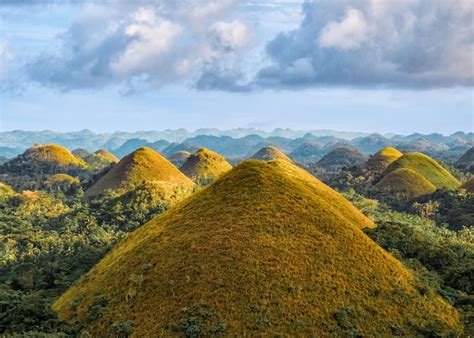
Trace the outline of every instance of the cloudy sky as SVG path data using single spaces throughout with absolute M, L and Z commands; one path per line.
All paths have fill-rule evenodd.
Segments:
M 56 130 L 65 131 L 88 128 L 95 131 L 136 130 L 213 127 L 221 128 L 252 127 L 269 130 L 278 127 L 298 129 L 329 129 L 402 133 L 472 131 L 474 110 L 474 0 L 349 0 L 332 1 L 208 0 L 116 0 L 94 1 L 0 0 L 0 129 Z

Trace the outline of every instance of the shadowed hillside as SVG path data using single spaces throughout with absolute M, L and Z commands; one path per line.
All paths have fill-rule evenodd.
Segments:
M 189 157 L 180 169 L 183 173 L 197 183 L 202 184 L 206 184 L 210 183 L 232 168 L 232 166 L 226 161 L 224 157 L 219 154 L 204 148 L 202 148 L 195 153 L 190 155 Z
M 177 168 L 166 159 L 150 148 L 143 147 L 126 156 L 113 168 L 105 175 L 98 180 L 93 186 L 86 191 L 86 195 L 90 197 L 104 192 L 107 190 L 127 190 L 145 182 L 154 181 L 159 181 L 166 182 L 166 186 L 170 184 L 182 187 L 184 189 L 191 189 L 193 185 L 192 181 L 181 173 Z
M 471 178 L 461 185 L 461 188 L 466 190 L 467 191 L 471 193 L 474 193 L 474 177 L 471 177 Z
M 306 336 L 330 334 L 334 336 L 361 335 L 365 336 L 424 335 L 436 328 L 437 333 L 457 332 L 460 328 L 459 316 L 453 308 L 438 296 L 420 293 L 413 283 L 411 274 L 403 265 L 368 238 L 359 228 L 374 225 L 341 196 L 303 170 L 286 161 L 277 160 L 269 162 L 247 161 L 230 171 L 213 184 L 141 227 L 119 244 L 85 276 L 53 304 L 60 317 L 81 326 L 94 336 L 112 335 L 120 327 L 124 327 L 135 336 L 252 336 L 291 335 Z
M 175 166 L 180 167 L 184 164 L 191 154 L 190 152 L 186 151 L 179 151 L 173 154 L 168 157 L 169 161 L 173 163 Z
M 474 172 L 474 147 L 473 147 L 466 151 L 466 152 L 455 164 L 457 168 L 469 171 Z
M 356 149 L 351 147 L 337 147 L 332 150 L 317 162 L 317 167 L 322 168 L 329 171 L 333 170 L 337 170 L 342 168 L 346 168 L 354 166 L 359 166 L 363 164 L 367 161 L 366 157 Z

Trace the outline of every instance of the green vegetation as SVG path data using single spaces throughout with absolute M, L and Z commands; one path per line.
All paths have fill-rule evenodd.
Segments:
M 367 237 L 360 228 L 374 224 L 340 195 L 303 170 L 286 161 L 278 160 L 270 162 L 250 161 L 242 163 L 215 182 L 133 232 L 117 245 L 87 274 L 53 304 L 61 319 L 88 330 L 94 336 L 107 336 L 116 321 L 132 321 L 134 336 L 173 336 L 178 332 L 190 336 L 207 335 L 220 332 L 226 335 L 297 335 L 306 336 L 328 334 L 393 335 L 455 334 L 462 329 L 457 311 L 439 296 L 419 290 L 411 272 Z M 90 312 L 98 294 L 109 300 L 99 319 L 92 319 Z
M 465 182 L 461 185 L 461 189 L 463 189 L 471 193 L 474 193 L 474 177 L 471 177 L 470 179 Z
M 232 169 L 232 166 L 227 162 L 223 156 L 204 148 L 202 148 L 195 153 L 189 156 L 186 161 L 180 169 L 184 174 L 195 182 L 200 185 L 206 185 L 212 182 L 223 174 Z
M 102 177 L 90 188 L 86 192 L 86 196 L 90 197 L 98 195 L 110 190 L 124 193 L 128 191 L 133 187 L 140 184 L 155 181 L 159 181 L 164 182 L 162 186 L 164 194 L 167 190 L 171 194 L 180 189 L 187 189 L 191 191 L 194 184 L 191 180 L 181 173 L 172 163 L 150 148 L 143 147 L 126 156 L 106 174 Z
M 386 175 L 398 169 L 409 169 L 414 171 L 423 177 L 438 189 L 443 188 L 456 189 L 460 186 L 460 182 L 455 178 L 444 168 L 434 160 L 424 154 L 413 152 L 415 153 L 409 153 L 404 155 L 390 165 L 387 169 L 384 175 Z

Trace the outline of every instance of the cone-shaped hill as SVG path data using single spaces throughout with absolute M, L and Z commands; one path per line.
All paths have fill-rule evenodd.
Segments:
M 224 175 L 218 180 L 136 230 L 115 247 L 86 275 L 60 297 L 53 305 L 60 318 L 83 327 L 93 336 L 109 336 L 121 322 L 133 327 L 133 337 L 206 336 L 271 336 L 277 334 L 285 336 L 343 336 L 354 332 L 364 336 L 423 335 L 423 329 L 434 325 L 445 332 L 460 330 L 459 315 L 449 304 L 436 295 L 420 293 L 413 283 L 413 276 L 402 264 L 367 237 L 359 228 L 372 223 L 340 195 L 301 169 L 286 161 L 246 161 Z
M 472 147 L 464 153 L 455 164 L 457 168 L 469 171 L 474 172 L 474 147 Z
M 175 166 L 180 167 L 184 164 L 191 154 L 190 152 L 186 151 L 178 151 L 167 158 L 175 165 Z
M 250 159 L 265 161 L 276 160 L 281 159 L 279 160 L 284 160 L 292 162 L 292 161 L 284 152 L 279 149 L 273 146 L 267 146 L 262 148 L 253 155 Z
M 71 153 L 75 156 L 83 159 L 88 156 L 90 155 L 90 151 L 89 153 L 86 149 L 81 148 L 77 148 L 71 151 Z
M 212 182 L 223 174 L 232 169 L 232 166 L 226 161 L 224 157 L 217 153 L 205 148 L 201 148 L 195 153 L 190 156 L 180 169 L 184 174 L 195 182 L 201 184 L 208 184 Z
M 370 157 L 366 164 L 366 169 L 372 172 L 381 173 L 392 163 L 402 156 L 404 155 L 396 149 L 392 147 L 386 147 Z
M 33 174 L 52 174 L 60 172 L 65 172 L 83 170 L 87 169 L 87 164 L 80 158 L 75 156 L 66 148 L 62 146 L 54 144 L 49 144 L 47 145 L 36 145 L 28 149 L 22 154 L 2 165 L 1 171 L 16 174 L 24 174 L 28 175 Z
M 344 147 L 337 147 L 332 150 L 317 162 L 316 166 L 330 171 L 334 170 L 338 170 L 342 168 L 355 166 L 359 166 L 363 164 L 367 161 L 367 158 L 355 148 L 343 146 Z
M 166 185 L 173 185 L 181 187 L 184 189 L 191 189 L 194 183 L 177 169 L 173 164 L 155 151 L 146 147 L 142 147 L 121 159 L 109 172 L 102 177 L 91 187 L 86 192 L 86 196 L 91 197 L 102 193 L 108 190 L 116 190 L 125 192 L 130 189 L 145 182 L 154 181 L 166 182 Z
M 388 166 L 384 173 L 382 178 L 376 185 L 377 189 L 391 193 L 401 200 L 408 200 L 430 194 L 438 189 L 443 188 L 455 189 L 460 186 L 460 182 L 455 178 L 444 168 L 434 160 L 423 154 L 414 152 L 406 154 L 401 157 Z
M 110 166 L 111 165 L 119 162 L 119 158 L 117 157 L 113 154 L 106 150 L 101 149 L 85 157 L 84 159 L 91 169 L 97 170 L 101 170 Z
M 471 193 L 474 193 L 474 177 L 471 177 L 470 179 L 465 182 L 461 185 L 461 189 L 463 189 Z
M 117 163 L 121 160 L 119 158 L 107 150 L 101 149 L 93 153 L 98 156 L 99 156 L 112 163 Z

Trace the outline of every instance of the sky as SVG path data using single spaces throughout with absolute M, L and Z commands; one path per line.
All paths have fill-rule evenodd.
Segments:
M 71 131 L 85 129 L 102 132 L 147 130 L 250 127 L 268 130 L 276 128 L 319 129 L 409 134 L 414 132 L 450 134 L 459 130 L 469 132 L 474 130 L 474 2 L 469 0 L 342 0 L 338 1 L 202 0 L 143 0 L 67 1 L 39 0 L 0 0 L 0 130 L 42 130 Z

